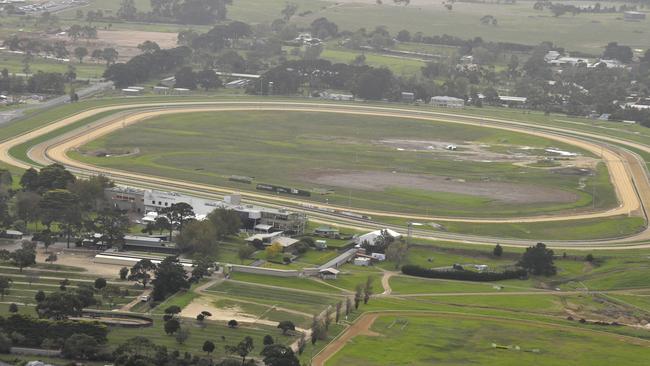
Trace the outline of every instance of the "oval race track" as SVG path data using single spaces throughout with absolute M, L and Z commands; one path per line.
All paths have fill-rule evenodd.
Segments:
M 121 184 L 128 184 L 139 187 L 200 192 L 205 195 L 221 195 L 231 193 L 233 189 L 194 183 L 160 177 L 98 167 L 73 160 L 67 156 L 67 151 L 119 129 L 146 119 L 168 114 L 214 111 L 249 111 L 272 110 L 371 115 L 384 117 L 405 118 L 482 126 L 535 135 L 577 146 L 601 157 L 607 165 L 619 202 L 617 207 L 603 211 L 587 211 L 550 215 L 507 218 L 435 217 L 369 210 L 353 210 L 356 214 L 390 216 L 405 219 L 423 221 L 459 221 L 475 223 L 529 223 L 603 218 L 621 215 L 634 215 L 648 217 L 647 207 L 650 202 L 650 185 L 645 164 L 636 154 L 609 144 L 616 143 L 650 153 L 650 146 L 591 133 L 527 124 L 523 122 L 436 112 L 358 105 L 294 102 L 182 102 L 178 103 L 144 103 L 119 105 L 89 109 L 0 143 L 0 161 L 23 168 L 29 168 L 33 163 L 21 161 L 9 154 L 11 148 L 92 116 L 109 111 L 120 112 L 34 146 L 29 151 L 29 158 L 42 166 L 56 161 L 64 165 L 77 174 L 84 175 L 104 174 Z M 642 242 L 650 240 L 650 229 L 625 238 L 571 242 L 553 242 L 553 246 L 590 248 L 595 247 L 606 248 L 650 246 Z M 529 245 L 529 241 L 492 238 L 480 238 L 459 234 L 443 234 L 419 230 L 414 232 L 414 236 L 481 243 L 499 242 L 508 245 Z M 245 191 L 244 198 L 264 204 L 303 209 L 305 204 L 316 205 L 312 202 Z M 378 227 L 362 220 L 338 217 L 319 211 L 308 210 L 318 221 L 335 223 L 355 228 L 372 228 Z M 339 209 L 351 211 L 348 207 Z

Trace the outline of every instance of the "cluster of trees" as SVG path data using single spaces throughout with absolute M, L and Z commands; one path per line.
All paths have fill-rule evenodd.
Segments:
M 20 248 L 12 252 L 10 252 L 4 249 L 0 250 L 0 260 L 10 261 L 19 268 L 19 271 L 22 272 L 24 268 L 28 267 L 36 263 L 36 246 L 34 242 L 27 241 L 23 241 Z M 0 294 L 3 298 L 12 282 L 12 278 L 0 277 Z
M 151 11 L 146 13 L 137 10 L 134 0 L 122 0 L 120 7 L 116 13 L 117 18 L 131 21 L 135 20 L 149 22 L 168 22 L 172 21 L 184 24 L 211 24 L 217 21 L 225 20 L 227 15 L 227 5 L 232 4 L 232 0 L 150 0 Z M 102 12 L 100 18 L 106 18 Z
M 577 6 L 573 4 L 554 3 L 550 1 L 538 1 L 533 4 L 533 8 L 536 10 L 542 10 L 547 9 L 551 11 L 556 18 L 565 14 L 570 14 L 574 16 L 584 13 L 595 13 L 599 14 L 604 13 L 610 13 L 623 12 L 638 9 L 635 5 L 622 4 L 618 9 L 614 4 L 611 7 L 603 6 L 599 3 L 597 3 L 592 6 Z
M 230 236 L 237 234 L 241 226 L 241 221 L 238 213 L 232 210 L 220 209 L 216 209 L 208 215 L 207 220 L 197 221 L 190 221 L 180 232 L 176 238 L 176 242 L 179 248 L 185 252 L 207 254 L 212 253 L 218 246 L 218 242 Z
M 140 284 L 146 289 L 148 284 L 153 284 L 153 290 L 152 295 L 154 302 L 161 301 L 179 291 L 188 289 L 191 284 L 198 281 L 209 273 L 210 268 L 214 264 L 205 258 L 198 261 L 193 267 L 191 273 L 187 272 L 176 256 L 169 256 L 156 265 L 148 259 L 139 260 L 131 269 L 125 267 L 120 270 L 120 278 L 135 282 Z
M 7 317 L 0 317 L 0 341 L 3 337 L 1 335 L 8 335 L 15 346 L 31 347 L 55 348 L 64 344 L 64 342 L 75 334 L 82 334 L 95 340 L 98 344 L 102 344 L 107 341 L 108 327 L 97 322 L 78 322 L 66 320 L 57 320 L 39 319 L 29 316 L 18 314 L 14 314 Z
M 35 239 L 43 243 L 46 249 L 60 237 L 65 238 L 68 248 L 72 241 L 80 242 L 85 233 L 97 233 L 101 234 L 97 241 L 101 241 L 108 246 L 115 246 L 122 247 L 124 235 L 129 226 L 129 221 L 124 213 L 109 206 L 104 195 L 104 190 L 114 184 L 103 176 L 92 177 L 86 180 L 77 179 L 61 165 L 53 164 L 38 171 L 29 168 L 20 179 L 21 190 L 12 192 L 11 199 L 14 210 L 13 214 L 6 212 L 11 218 L 14 227 L 25 232 L 27 223 L 31 222 L 42 223 L 45 227 L 42 231 L 35 233 Z M 52 227 L 54 223 L 58 223 L 59 233 L 53 232 Z
M 209 69 L 205 69 L 198 72 L 193 71 L 191 67 L 186 66 L 177 71 L 175 75 L 175 87 L 180 88 L 185 88 L 195 90 L 200 85 L 205 91 L 216 89 L 223 85 L 221 81 L 213 70 Z
M 39 71 L 38 73 L 26 77 L 13 75 L 5 68 L 0 73 L 0 90 L 14 94 L 28 93 L 49 94 L 54 94 L 59 95 L 65 93 L 65 85 L 70 79 L 70 75 L 65 75 L 60 73 Z M 77 77 L 75 75 L 73 79 Z
M 171 49 L 155 50 L 151 52 L 144 53 L 133 58 L 125 63 L 114 63 L 108 67 L 104 73 L 105 78 L 114 82 L 117 87 L 123 87 L 147 80 L 155 76 L 175 70 L 186 62 L 191 55 L 191 49 L 187 47 L 182 46 Z
M 260 85 L 251 85 L 247 91 L 252 94 L 296 94 L 301 87 L 305 86 L 310 90 L 319 90 L 328 88 L 342 90 L 350 90 L 358 97 L 371 100 L 390 99 L 398 98 L 399 92 L 399 87 L 393 74 L 390 70 L 383 68 L 376 68 L 364 65 L 360 66 L 339 63 L 333 64 L 326 60 L 319 59 L 315 60 L 298 60 L 285 62 L 263 74 Z M 268 89 L 271 84 L 272 90 Z

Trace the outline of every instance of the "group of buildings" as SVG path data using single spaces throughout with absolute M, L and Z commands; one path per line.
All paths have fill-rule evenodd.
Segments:
M 196 219 L 205 219 L 209 213 L 216 209 L 221 208 L 234 211 L 239 214 L 243 229 L 250 230 L 259 230 L 267 232 L 280 231 L 295 235 L 304 233 L 307 220 L 306 213 L 296 212 L 280 208 L 273 208 L 241 203 L 241 195 L 237 194 L 225 196 L 223 200 L 219 201 L 179 193 L 153 190 L 144 190 L 125 187 L 106 188 L 105 194 L 107 199 L 114 207 L 143 215 L 143 219 L 147 218 L 147 213 L 158 212 L 177 203 L 186 203 L 192 206 Z
M 621 62 L 615 59 L 602 59 L 594 60 L 583 57 L 573 57 L 564 55 L 558 51 L 551 50 L 544 56 L 544 60 L 551 66 L 558 67 L 577 66 L 582 64 L 589 68 L 592 68 L 604 66 L 608 68 L 627 68 L 628 66 Z

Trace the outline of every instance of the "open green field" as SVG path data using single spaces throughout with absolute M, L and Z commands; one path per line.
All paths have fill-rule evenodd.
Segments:
M 622 20 L 622 13 L 566 15 L 555 17 L 549 10 L 537 11 L 533 9 L 534 1 L 520 1 L 515 4 L 491 3 L 454 3 L 450 12 L 439 1 L 427 0 L 413 0 L 409 6 L 391 6 L 387 0 L 379 7 L 374 0 L 364 0 L 340 2 L 310 1 L 294 1 L 299 7 L 298 13 L 310 10 L 311 14 L 293 17 L 292 21 L 299 25 L 307 25 L 317 18 L 325 17 L 334 22 L 343 30 L 354 31 L 360 28 L 373 29 L 377 26 L 384 25 L 393 33 L 405 28 L 414 33 L 419 31 L 427 35 L 438 35 L 447 34 L 469 39 L 479 36 L 486 40 L 529 44 L 534 45 L 544 41 L 554 41 L 559 46 L 575 51 L 580 51 L 598 55 L 607 43 L 613 41 L 643 49 L 650 47 L 649 37 L 643 35 L 650 33 L 650 22 L 626 22 Z M 236 2 L 230 8 L 229 17 L 248 22 L 270 22 L 280 16 L 279 12 L 286 3 L 282 0 L 256 0 Z M 498 21 L 498 26 L 486 26 L 481 24 L 480 18 L 488 14 L 494 16 Z M 600 2 L 603 7 L 619 6 L 619 3 Z
M 89 78 L 101 78 L 105 68 L 105 64 L 99 64 L 86 62 L 81 65 L 78 61 L 64 62 L 60 62 L 52 60 L 48 60 L 40 57 L 35 57 L 31 63 L 30 61 L 30 75 L 40 71 L 45 72 L 67 73 L 69 66 L 74 66 L 77 74 L 77 79 L 81 80 Z M 23 74 L 23 56 L 5 53 L 0 53 L 0 62 L 1 68 L 7 68 L 10 73 L 14 73 Z
M 375 336 L 369 335 L 356 336 L 326 364 L 329 365 L 445 365 L 471 364 L 496 365 L 565 365 L 569 364 L 584 365 L 637 364 L 640 360 L 650 357 L 650 348 L 647 344 L 621 339 L 616 336 L 576 329 L 504 319 L 496 319 L 450 314 L 433 314 L 428 316 L 380 316 L 371 327 L 371 331 L 379 333 Z M 494 348 L 492 344 L 513 347 L 509 349 Z
M 254 190 L 257 182 L 315 191 L 332 190 L 328 195 L 312 194 L 311 200 L 348 207 L 438 215 L 463 216 L 515 216 L 546 213 L 579 208 L 606 208 L 615 204 L 615 197 L 605 171 L 600 167 L 595 175 L 577 173 L 573 170 L 528 168 L 507 159 L 510 155 L 545 154 L 543 148 L 556 147 L 589 155 L 575 148 L 538 137 L 481 127 L 393 118 L 300 112 L 220 112 L 170 115 L 146 121 L 91 142 L 71 155 L 80 160 L 103 166 L 207 183 L 243 190 Z M 250 185 L 228 181 L 231 175 L 255 177 L 254 183 Z M 591 196 L 592 189 L 585 188 L 592 183 L 600 186 L 595 204 Z M 459 144 L 459 151 L 453 154 L 445 150 L 446 144 Z M 97 152 L 109 153 L 112 157 L 96 157 Z
M 650 265 L 647 251 L 597 251 L 591 252 L 595 259 L 592 263 L 586 261 L 585 256 L 590 252 L 578 251 L 563 251 L 555 250 L 555 264 L 558 274 L 552 277 L 532 276 L 526 280 L 511 280 L 483 283 L 429 279 L 405 276 L 395 276 L 389 280 L 394 293 L 405 294 L 422 293 L 483 292 L 490 293 L 538 290 L 582 290 L 586 289 L 597 291 L 624 290 L 645 288 L 648 284 L 646 279 L 650 276 Z M 455 263 L 471 269 L 473 265 L 488 265 L 490 270 L 500 271 L 514 266 L 523 252 L 523 248 L 504 248 L 504 253 L 500 258 L 492 255 L 493 247 L 487 246 L 464 247 L 458 244 L 444 243 L 436 243 L 428 247 L 425 243 L 415 241 L 418 245 L 410 248 L 403 264 L 412 264 L 427 268 L 439 268 L 450 267 Z M 395 271 L 393 263 L 387 262 L 380 264 L 383 269 Z M 356 271 L 354 266 L 344 266 L 345 270 Z M 338 285 L 337 281 L 333 281 L 332 285 Z M 494 288 L 495 285 L 502 288 Z

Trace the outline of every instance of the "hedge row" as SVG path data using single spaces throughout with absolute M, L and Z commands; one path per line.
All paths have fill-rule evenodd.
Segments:
M 31 347 L 40 347 L 44 339 L 66 339 L 76 333 L 85 334 L 94 338 L 100 343 L 107 342 L 108 328 L 104 325 L 95 321 L 68 321 L 70 320 L 59 321 L 47 320 L 16 314 L 5 318 L 0 316 L 0 327 L 7 335 L 16 332 L 22 334 L 26 339 L 18 346 Z
M 402 273 L 413 276 L 431 278 L 447 279 L 482 282 L 498 281 L 503 280 L 523 278 L 527 276 L 527 272 L 523 269 L 513 270 L 507 270 L 503 272 L 477 272 L 465 270 L 454 270 L 444 271 L 424 268 L 416 265 L 404 265 L 402 268 Z

